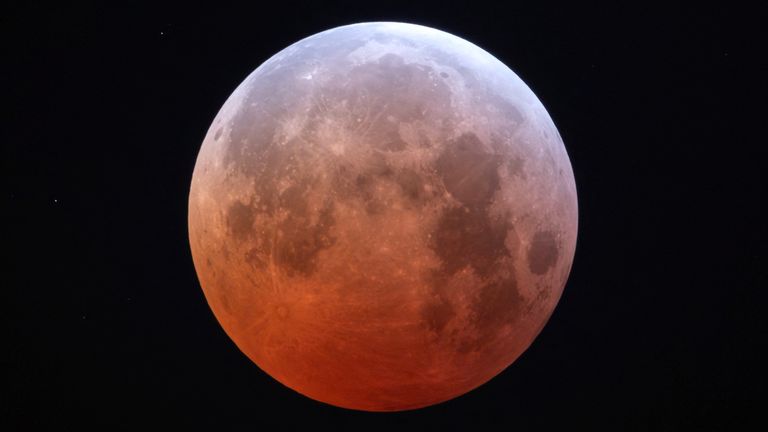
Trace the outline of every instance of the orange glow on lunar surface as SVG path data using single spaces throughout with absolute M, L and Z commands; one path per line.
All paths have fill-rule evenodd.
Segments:
M 216 117 L 202 145 L 194 171 L 189 200 L 189 236 L 196 270 L 210 307 L 229 336 L 250 359 L 279 382 L 313 399 L 347 408 L 376 411 L 413 409 L 445 401 L 470 391 L 504 370 L 531 344 L 556 307 L 571 268 L 577 232 L 576 190 L 570 163 L 557 129 L 536 96 L 512 71 L 482 49 L 452 35 L 424 27 L 397 23 L 370 23 L 337 28 L 300 41 L 266 61 L 235 90 Z

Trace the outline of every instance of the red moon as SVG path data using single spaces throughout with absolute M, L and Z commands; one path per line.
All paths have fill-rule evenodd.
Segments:
M 189 195 L 189 237 L 196 271 L 210 307 L 227 334 L 252 361 L 280 383 L 310 398 L 340 407 L 372 411 L 395 411 L 424 407 L 462 395 L 496 376 L 524 352 L 547 322 L 560 297 L 572 266 L 577 234 L 577 196 L 571 164 L 560 136 L 542 103 L 515 73 L 486 51 L 456 36 L 423 26 L 382 22 L 343 26 L 308 37 L 279 52 L 251 73 L 226 101 L 210 127 L 198 155 Z

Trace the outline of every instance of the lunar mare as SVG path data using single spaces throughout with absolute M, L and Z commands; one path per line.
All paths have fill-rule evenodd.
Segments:
M 209 305 L 227 334 L 250 359 L 279 382 L 313 399 L 346 408 L 375 411 L 393 411 L 423 407 L 457 397 L 488 381 L 516 360 L 544 327 L 560 297 L 572 265 L 577 230 L 577 199 L 572 169 L 559 133 L 541 102 L 518 76 L 490 54 L 463 39 L 435 29 L 403 23 L 366 23 L 335 28 L 303 39 L 273 56 L 248 76 L 223 105 L 204 139 L 194 170 L 189 199 L 189 236 L 195 267 Z

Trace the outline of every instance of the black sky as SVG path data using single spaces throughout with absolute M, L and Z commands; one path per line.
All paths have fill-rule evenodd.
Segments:
M 425 428 L 517 430 L 743 430 L 749 420 L 763 420 L 766 384 L 762 355 L 766 342 L 765 310 L 767 285 L 766 204 L 765 16 L 730 5 L 651 9 L 582 2 L 566 7 L 536 2 L 385 2 L 277 2 L 267 9 L 256 2 L 237 4 L 114 6 L 115 2 L 76 6 L 31 1 L 3 3 L 0 14 L 0 129 L 3 215 L 0 229 L 5 276 L 0 291 L 0 426 L 3 430 L 74 429 L 103 425 L 112 430 L 137 430 L 162 425 L 218 430 L 272 430 L 283 427 L 420 430 Z M 579 237 L 573 271 L 554 316 L 528 351 L 499 377 L 463 397 L 423 410 L 391 414 L 353 412 L 314 402 L 282 386 L 253 365 L 226 336 L 210 312 L 196 278 L 187 239 L 187 194 L 197 151 L 213 117 L 234 88 L 265 59 L 299 39 L 338 25 L 381 20 L 412 22 L 454 33 L 484 48 L 512 68 L 538 95 L 559 128 L 573 165 L 579 196 Z

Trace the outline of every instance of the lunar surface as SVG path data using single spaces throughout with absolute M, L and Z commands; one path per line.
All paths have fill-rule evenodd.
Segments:
M 227 334 L 251 360 L 282 384 L 316 400 L 346 408 L 375 411 L 416 409 L 457 397 L 481 385 L 505 369 L 527 349 L 551 315 L 561 295 L 572 264 L 577 234 L 577 197 L 571 165 L 559 133 L 541 102 L 517 75 L 486 51 L 456 36 L 430 28 L 402 23 L 365 23 L 331 29 L 294 43 L 262 64 L 232 93 L 214 120 L 200 149 L 193 176 L 189 200 L 189 235 L 195 267 L 209 305 Z

